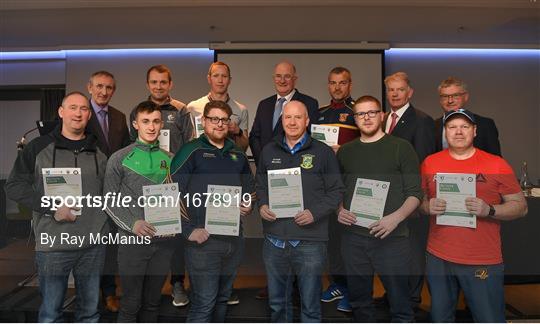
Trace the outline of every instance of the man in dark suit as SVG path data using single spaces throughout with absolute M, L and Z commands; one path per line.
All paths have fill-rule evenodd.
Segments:
M 432 118 L 421 110 L 414 108 L 410 101 L 414 91 L 410 84 L 407 74 L 403 72 L 397 72 L 385 78 L 386 96 L 391 109 L 386 119 L 384 128 L 387 133 L 404 139 L 410 142 L 417 153 L 420 163 L 429 155 L 435 153 L 435 141 L 433 137 L 434 126 L 434 122 Z M 418 215 L 408 218 L 409 232 L 409 240 L 411 247 L 411 264 L 409 282 L 411 301 L 414 308 L 418 307 L 421 302 L 421 293 L 424 281 L 425 257 L 428 229 L 428 218 Z
M 407 74 L 403 72 L 398 72 L 389 76 L 385 79 L 386 93 L 387 100 L 391 109 L 385 121 L 385 132 L 394 136 L 400 137 L 409 141 L 414 148 L 421 163 L 427 156 L 435 152 L 435 143 L 431 132 L 434 130 L 434 122 L 432 118 L 421 110 L 414 108 L 410 101 L 414 91 L 410 84 Z
M 91 96 L 91 105 L 93 109 L 93 113 L 89 122 L 87 129 L 95 135 L 98 139 L 98 146 L 108 157 L 118 150 L 130 144 L 129 132 L 127 127 L 125 114 L 113 107 L 108 105 L 115 91 L 115 80 L 113 75 L 106 71 L 99 71 L 92 74 L 87 86 L 88 91 Z
M 467 90 L 467 85 L 461 80 L 453 77 L 449 77 L 441 82 L 438 88 L 441 106 L 444 112 L 461 109 L 465 107 L 469 99 L 469 94 Z M 498 131 L 494 121 L 490 118 L 484 117 L 473 113 L 477 128 L 477 133 L 474 139 L 474 147 L 478 148 L 494 155 L 502 156 L 498 135 Z M 447 148 L 447 144 L 443 132 L 442 117 L 435 121 L 435 136 L 437 152 Z
M 116 89 L 114 76 L 110 72 L 104 71 L 99 71 L 92 74 L 87 85 L 87 89 L 91 97 L 90 104 L 92 107 L 93 113 L 87 126 L 87 130 L 95 135 L 98 140 L 97 146 L 108 157 L 118 150 L 130 144 L 129 132 L 127 127 L 125 114 L 113 107 L 108 105 Z M 116 286 L 115 282 L 117 245 L 107 245 L 105 264 L 101 281 L 101 287 L 106 309 L 112 312 L 117 312 L 119 308 L 119 304 L 116 295 Z M 111 231 L 117 227 L 111 223 Z
M 249 135 L 249 141 L 251 150 L 256 163 L 258 163 L 260 153 L 265 145 L 271 141 L 271 139 L 278 135 L 282 135 L 284 132 L 281 120 L 281 113 L 284 106 L 289 102 L 293 100 L 299 101 L 305 104 L 307 108 L 310 121 L 318 121 L 318 103 L 316 99 L 301 93 L 295 88 L 297 78 L 295 66 L 291 62 L 284 61 L 279 63 L 275 67 L 273 77 L 275 89 L 277 94 L 264 99 L 259 103 L 251 131 Z

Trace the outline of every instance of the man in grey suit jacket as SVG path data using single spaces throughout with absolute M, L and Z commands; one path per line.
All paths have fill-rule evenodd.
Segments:
M 251 131 L 249 135 L 249 142 L 252 153 L 256 163 L 258 163 L 260 153 L 265 145 L 269 143 L 275 136 L 284 134 L 281 118 L 281 112 L 284 106 L 289 102 L 293 100 L 299 101 L 305 104 L 308 110 L 308 114 L 310 121 L 318 121 L 318 104 L 317 100 L 307 95 L 301 93 L 295 89 L 296 81 L 298 79 L 295 66 L 291 63 L 286 61 L 282 61 L 275 66 L 273 77 L 276 94 L 264 99 L 259 103 Z M 310 126 L 308 126 L 308 131 L 310 130 Z
M 127 127 L 125 114 L 113 107 L 108 105 L 116 89 L 116 84 L 113 74 L 107 71 L 98 71 L 92 74 L 87 85 L 87 89 L 91 97 L 90 104 L 92 108 L 92 113 L 86 129 L 98 138 L 97 146 L 108 157 L 118 150 L 130 144 L 129 132 Z M 119 308 L 118 300 L 115 295 L 116 288 L 115 284 L 117 245 L 108 245 L 106 251 L 106 258 L 100 285 L 105 303 L 106 309 L 112 312 L 117 312 Z M 111 230 L 116 232 L 116 226 L 111 222 Z

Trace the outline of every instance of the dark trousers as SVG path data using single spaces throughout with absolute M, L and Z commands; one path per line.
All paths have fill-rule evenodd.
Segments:
M 117 258 L 118 252 L 118 246 L 115 244 L 108 244 L 106 247 L 105 262 L 102 277 L 101 275 L 100 288 L 101 288 L 103 297 L 116 296 L 116 288 L 115 275 L 117 274 L 118 266 Z M 111 219 L 112 218 L 108 218 L 110 228 L 112 233 L 115 234 L 117 231 L 117 227 Z
M 123 295 L 120 302 L 120 308 L 118 318 L 118 322 L 135 322 L 138 320 L 141 322 L 157 322 L 159 307 L 161 303 L 161 290 L 169 270 L 169 263 L 173 250 L 172 246 L 173 240 L 168 241 L 154 242 L 147 245 L 144 244 L 120 245 L 118 249 L 118 260 L 120 279 L 122 285 Z
M 337 220 L 337 214 L 335 217 L 331 217 L 329 221 L 329 239 L 327 247 L 327 252 L 329 267 L 329 273 L 334 283 L 342 287 L 347 287 L 346 277 L 346 273 L 341 254 L 341 243 L 342 237 L 343 227 Z
M 349 293 L 349 300 L 353 310 L 354 322 L 375 322 L 375 310 L 372 297 L 373 291 L 373 282 L 374 272 L 378 274 L 387 293 L 392 318 L 392 322 L 414 322 L 414 314 L 410 300 L 408 280 L 408 275 L 410 263 L 410 249 L 408 237 L 389 237 L 382 239 L 358 235 L 344 230 L 342 244 L 342 254 L 347 273 L 347 282 Z
M 171 286 L 174 286 L 176 282 L 184 283 L 185 275 L 185 255 L 184 251 L 185 247 L 185 238 L 181 235 L 177 235 L 174 240 L 175 240 L 174 246 L 174 251 L 171 258 L 170 263 L 171 276 L 170 281 Z
M 417 217 L 412 217 L 408 219 L 409 233 L 409 239 L 411 251 L 411 275 L 409 278 L 409 284 L 412 306 L 418 306 L 421 302 L 421 294 L 424 282 L 425 267 L 426 259 L 425 254 L 426 252 L 427 240 L 429 229 L 429 217 L 424 215 L 420 215 Z

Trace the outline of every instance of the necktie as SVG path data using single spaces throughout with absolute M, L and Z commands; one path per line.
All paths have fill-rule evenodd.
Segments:
M 391 115 L 392 119 L 391 124 L 389 129 L 388 134 L 391 134 L 393 131 L 396 125 L 398 116 L 396 113 L 392 113 Z
M 103 133 L 105 138 L 108 144 L 108 134 L 109 130 L 108 127 L 108 123 L 107 114 L 108 112 L 102 109 L 102 110 L 99 111 L 100 118 L 101 120 L 100 122 Z
M 281 116 L 283 105 L 286 100 L 287 99 L 283 97 L 279 99 L 276 107 L 274 111 L 273 120 L 273 128 L 274 130 L 276 126 L 280 116 Z

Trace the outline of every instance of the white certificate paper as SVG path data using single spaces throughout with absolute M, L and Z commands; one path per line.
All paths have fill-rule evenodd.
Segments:
M 301 170 L 299 166 L 295 168 L 272 170 L 268 170 L 269 207 L 272 212 L 275 213 L 277 218 L 287 218 L 294 217 L 299 212 L 304 210 L 302 186 Z
M 367 227 L 379 220 L 384 216 L 384 209 L 390 185 L 390 182 L 367 179 L 361 178 L 357 178 L 353 196 L 351 201 L 350 210 L 357 218 L 355 225 Z
M 239 186 L 234 186 L 214 185 L 208 184 L 208 192 L 210 195 L 208 202 L 206 206 L 205 229 L 211 234 L 234 236 L 238 236 L 240 228 L 240 212 L 239 203 L 241 202 L 242 192 L 242 188 Z
M 440 225 L 459 226 L 461 227 L 476 228 L 476 215 L 470 214 L 465 205 L 465 199 L 469 197 L 476 197 L 476 174 L 436 173 L 436 190 L 437 198 L 444 199 L 446 202 L 446 210 L 444 214 L 437 216 L 436 220 L 436 224 Z
M 335 126 L 324 125 L 312 124 L 311 127 L 311 137 L 323 142 L 329 146 L 333 146 L 338 144 L 339 132 L 339 127 Z
M 43 168 L 42 170 L 44 189 L 44 196 L 58 196 L 63 198 L 74 197 L 70 199 L 77 199 L 77 197 L 82 196 L 82 187 L 81 168 Z M 74 215 L 81 215 L 82 210 L 71 210 Z
M 161 129 L 160 132 L 160 134 L 158 138 L 160 148 L 166 151 L 170 152 L 170 130 L 166 129 Z
M 204 132 L 204 129 L 202 123 L 202 115 L 200 115 L 194 117 L 195 123 L 196 138 L 200 137 Z
M 176 233 L 181 233 L 181 222 L 180 205 L 176 204 L 179 192 L 177 183 L 171 183 L 165 184 L 143 186 L 143 194 L 146 198 L 146 202 L 144 208 L 144 220 L 154 226 L 156 230 L 156 236 L 178 234 Z

